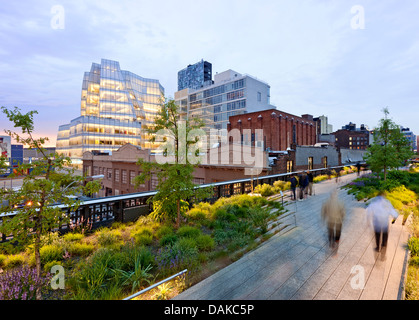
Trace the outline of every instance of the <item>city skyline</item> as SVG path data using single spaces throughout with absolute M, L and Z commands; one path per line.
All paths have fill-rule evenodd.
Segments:
M 124 69 L 145 77 L 159 80 L 165 90 L 166 97 L 173 98 L 177 88 L 177 72 L 203 59 L 213 64 L 213 75 L 231 69 L 254 76 L 270 85 L 271 104 L 283 111 L 299 115 L 309 113 L 316 117 L 325 114 L 335 130 L 351 122 L 375 127 L 383 116 L 382 109 L 388 105 L 391 117 L 398 124 L 411 129 L 415 134 L 419 133 L 418 114 L 419 40 L 415 39 L 419 24 L 415 18 L 419 12 L 419 2 L 406 0 L 402 5 L 396 1 L 346 1 L 337 3 L 332 1 L 266 1 L 262 3 L 247 1 L 214 1 L 210 3 L 199 1 L 122 2 L 108 1 L 77 2 L 44 0 L 35 4 L 28 1 L 3 3 L 0 17 L 0 105 L 12 109 L 15 105 L 24 111 L 37 110 L 35 117 L 35 131 L 38 136 L 48 136 L 51 140 L 48 145 L 54 145 L 59 125 L 77 117 L 80 111 L 81 75 L 94 63 L 103 58 L 118 61 Z M 2 114 L 0 121 L 0 129 L 13 129 Z

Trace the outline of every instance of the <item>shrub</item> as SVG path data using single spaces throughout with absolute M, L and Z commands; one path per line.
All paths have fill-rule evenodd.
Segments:
M 173 231 L 172 227 L 165 225 L 163 225 L 157 230 L 156 235 L 157 238 L 160 239 L 164 236 L 173 233 Z
M 328 175 L 317 175 L 319 176 L 315 176 L 313 179 L 313 182 L 316 183 L 323 181 L 328 179 Z
M 272 195 L 275 193 L 274 189 L 271 185 L 267 184 L 263 184 L 261 185 L 257 185 L 254 190 L 255 193 L 258 193 L 265 197 Z
M 200 235 L 195 239 L 197 248 L 201 251 L 211 251 L 215 246 L 215 242 L 213 238 L 211 236 L 207 235 Z
M 41 263 L 45 265 L 47 263 L 53 261 L 59 261 L 63 260 L 64 250 L 64 248 L 58 245 L 45 245 L 47 246 L 43 246 L 40 250 L 40 253 Z
M 62 263 L 63 262 L 54 260 L 49 262 L 44 265 L 44 271 L 46 272 L 50 272 L 52 267 L 56 265 L 62 265 Z
M 172 245 L 178 240 L 178 236 L 176 234 L 172 233 L 173 234 L 167 234 L 162 237 L 159 242 L 160 246 L 163 247 L 168 245 Z
M 190 271 L 194 269 L 198 266 L 198 249 L 194 243 L 193 239 L 183 238 L 174 244 L 160 249 L 156 257 L 156 261 L 161 274 L 164 276 L 165 275 L 180 271 L 186 268 Z
M 72 244 L 68 246 L 67 250 L 70 254 L 75 256 L 86 257 L 90 255 L 94 250 L 95 249 L 94 245 L 82 243 L 72 243 Z
M 286 181 L 278 180 L 279 181 L 275 181 L 273 185 L 274 187 L 274 191 L 277 193 L 279 193 L 279 191 L 283 191 L 288 190 L 290 189 L 291 183 Z
M 104 246 L 114 245 L 122 241 L 122 236 L 120 231 L 116 229 L 114 230 L 110 230 L 107 228 L 102 228 L 96 232 L 98 242 L 101 246 L 106 247 Z
M 81 240 L 84 236 L 83 234 L 79 233 L 68 233 L 63 236 L 63 239 L 70 242 L 77 241 Z
M 192 208 L 192 209 L 188 211 L 186 215 L 191 219 L 197 221 L 203 220 L 206 219 L 207 215 L 205 211 L 199 208 Z
M 7 256 L 6 260 L 3 262 L 5 270 L 6 269 L 11 269 L 24 264 L 25 260 L 24 256 L 21 254 L 17 254 L 15 255 L 11 255 Z
M 134 237 L 136 244 L 141 245 L 148 245 L 152 243 L 153 237 L 153 232 L 152 228 L 144 226 L 142 226 L 131 235 Z
M 191 226 L 181 226 L 177 231 L 177 235 L 180 237 L 188 237 L 193 238 L 197 237 L 201 234 L 201 230 Z
M 7 258 L 6 255 L 0 254 L 0 268 L 3 267 L 5 262 Z
M 145 233 L 141 233 L 139 234 L 134 235 L 135 243 L 139 245 L 144 245 L 146 246 L 151 244 L 153 239 L 153 236 Z
M 419 238 L 415 237 L 411 237 L 408 242 L 408 246 L 412 256 L 419 256 Z
M 237 220 L 237 217 L 233 214 L 232 213 L 227 211 L 225 207 L 220 208 L 216 209 L 213 215 L 213 219 L 223 221 L 233 222 L 233 221 Z

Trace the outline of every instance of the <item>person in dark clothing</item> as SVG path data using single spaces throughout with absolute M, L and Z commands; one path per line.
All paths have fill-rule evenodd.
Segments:
M 314 179 L 313 174 L 309 171 L 307 171 L 308 183 L 308 194 L 311 196 L 313 192 L 313 183 Z
M 298 184 L 298 182 L 295 175 L 292 175 L 290 180 L 291 184 L 292 198 L 292 200 L 297 200 L 296 197 L 296 188 Z
M 357 166 L 356 164 L 357 170 L 357 176 L 361 175 L 360 174 L 361 166 L 360 162 L 357 162 Z
M 305 194 L 304 196 L 305 190 L 308 185 L 308 179 L 307 175 L 303 173 L 304 174 L 300 175 L 299 182 L 300 192 L 299 196 L 300 200 L 303 200 L 305 196 Z

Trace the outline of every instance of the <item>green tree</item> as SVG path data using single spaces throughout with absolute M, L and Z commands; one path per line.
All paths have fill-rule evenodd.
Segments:
M 384 117 L 380 120 L 379 125 L 374 131 L 374 142 L 367 150 L 367 152 L 364 158 L 367 163 L 371 168 L 372 171 L 378 174 L 383 171 L 385 181 L 387 178 L 388 170 L 402 166 L 403 166 L 406 160 L 410 159 L 413 155 L 409 142 L 400 131 L 399 126 L 395 124 L 392 120 L 388 118 L 389 112 L 388 108 L 383 109 Z
M 199 163 L 199 154 L 202 149 L 199 145 L 206 133 L 201 129 L 204 125 L 201 119 L 185 120 L 181 119 L 178 106 L 172 98 L 166 102 L 162 99 L 161 103 L 161 107 L 157 116 L 154 121 L 154 125 L 145 127 L 145 131 L 149 134 L 149 139 L 151 143 L 161 142 L 160 148 L 162 154 L 156 155 L 156 162 L 146 162 L 140 159 L 136 162 L 140 167 L 142 172 L 136 178 L 136 184 L 144 183 L 144 181 L 150 179 L 152 174 L 156 175 L 158 180 L 157 189 L 157 193 L 151 200 L 153 203 L 153 212 L 154 218 L 162 219 L 171 218 L 175 218 L 177 229 L 180 225 L 181 213 L 186 210 L 189 198 L 205 198 L 209 193 L 209 189 L 195 188 L 198 186 L 193 183 L 193 172 L 195 168 Z M 163 140 L 158 141 L 159 138 Z
M 71 159 L 55 153 L 48 154 L 43 147 L 48 138 L 35 139 L 33 135 L 34 129 L 34 122 L 33 117 L 38 111 L 31 111 L 25 114 L 20 113 L 20 109 L 16 107 L 12 110 L 2 107 L 3 112 L 16 128 L 21 128 L 21 134 L 8 130 L 4 131 L 18 142 L 27 147 L 38 149 L 42 155 L 41 159 L 28 164 L 20 164 L 17 172 L 27 172 L 23 180 L 21 188 L 17 190 L 9 189 L 0 191 L 0 199 L 9 204 L 0 207 L 0 214 L 6 214 L 14 211 L 12 218 L 6 219 L 1 226 L 0 232 L 13 235 L 13 243 L 22 248 L 33 243 L 37 274 L 41 274 L 41 265 L 40 252 L 42 236 L 48 234 L 61 224 L 66 222 L 68 218 L 64 211 L 58 204 L 66 206 L 70 212 L 76 210 L 81 202 L 71 197 L 83 193 L 97 192 L 101 185 L 96 181 L 90 181 L 84 186 L 83 177 L 74 175 L 74 169 L 70 168 Z M 39 293 L 36 298 L 41 298 Z

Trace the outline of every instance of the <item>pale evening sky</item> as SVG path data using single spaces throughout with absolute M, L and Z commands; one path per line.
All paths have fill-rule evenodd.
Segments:
M 281 110 L 294 114 L 327 115 L 335 130 L 350 122 L 375 127 L 383 114 L 382 109 L 388 105 L 391 118 L 398 124 L 411 129 L 415 134 L 419 134 L 419 7 L 418 0 L 371 0 L 367 1 L 335 0 L 258 0 L 217 0 L 207 1 L 195 0 L 113 1 L 109 0 L 91 1 L 10 1 L 0 0 L 0 106 L 11 108 L 18 106 L 24 111 L 37 110 L 39 114 L 35 116 L 35 130 L 38 136 L 49 136 L 53 146 L 59 126 L 80 115 L 81 84 L 84 72 L 90 70 L 92 62 L 100 63 L 101 58 L 119 61 L 121 68 L 146 78 L 158 79 L 165 89 L 165 97 L 173 97 L 177 87 L 177 71 L 203 59 L 213 63 L 213 74 L 229 69 L 252 75 L 271 85 L 271 103 Z M 2 112 L 0 118 L 0 130 L 12 128 Z M 53 6 L 61 9 L 59 17 Z

